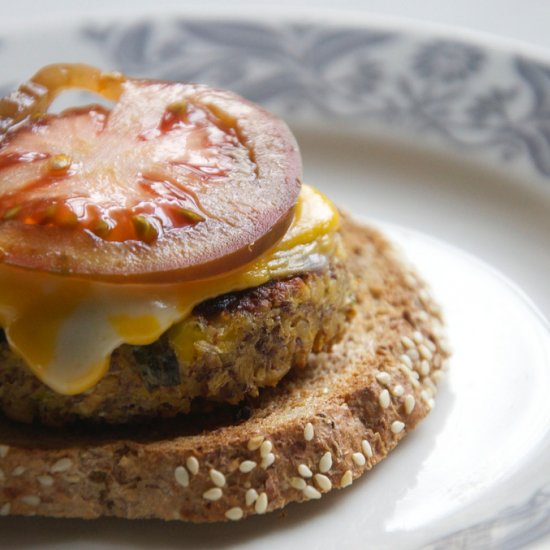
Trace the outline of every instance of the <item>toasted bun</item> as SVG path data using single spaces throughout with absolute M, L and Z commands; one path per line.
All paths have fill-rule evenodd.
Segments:
M 260 398 L 237 409 L 229 408 L 148 426 L 81 432 L 69 432 L 19 425 L 0 419 L 0 514 L 93 518 L 101 516 L 174 519 L 201 522 L 232 520 L 281 508 L 289 502 L 313 499 L 334 488 L 343 488 L 383 459 L 430 410 L 446 352 L 440 313 L 422 282 L 378 232 L 344 218 L 343 233 L 349 253 L 349 266 L 357 280 L 358 308 L 344 339 L 329 352 L 313 356 L 305 369 L 294 369 L 275 388 L 262 391 Z

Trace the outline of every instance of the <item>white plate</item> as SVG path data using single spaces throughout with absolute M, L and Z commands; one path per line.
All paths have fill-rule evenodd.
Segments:
M 550 260 L 550 64 L 533 56 L 489 41 L 429 29 L 357 20 L 293 21 L 286 19 L 199 19 L 196 14 L 186 18 L 61 22 L 56 28 L 0 29 L 0 89 L 7 90 L 43 64 L 60 60 L 84 61 L 135 74 L 200 81 L 232 88 L 280 113 L 294 128 L 303 150 L 306 178 L 351 211 L 382 225 L 418 265 L 445 308 L 455 355 L 432 414 L 390 457 L 348 490 L 331 493 L 319 502 L 290 506 L 284 519 L 277 513 L 231 525 L 199 526 L 151 521 L 131 522 L 109 519 L 92 522 L 12 517 L 0 520 L 1 542 L 5 547 L 94 548 L 156 547 L 369 548 L 519 548 L 550 535 L 550 350 L 548 277 Z

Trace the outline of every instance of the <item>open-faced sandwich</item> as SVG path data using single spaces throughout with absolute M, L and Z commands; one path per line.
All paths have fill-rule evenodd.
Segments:
M 92 518 L 97 516 L 150 517 L 196 521 L 236 520 L 280 508 L 289 502 L 316 499 L 334 488 L 344 488 L 382 459 L 433 407 L 437 381 L 447 354 L 440 313 L 423 282 L 379 233 L 342 215 L 324 194 L 301 183 L 301 162 L 297 144 L 284 122 L 233 93 L 200 85 L 129 78 L 82 65 L 46 66 L 0 105 L 0 513 Z M 49 115 L 50 102 L 65 88 L 83 88 L 114 102 L 113 106 L 87 105 Z

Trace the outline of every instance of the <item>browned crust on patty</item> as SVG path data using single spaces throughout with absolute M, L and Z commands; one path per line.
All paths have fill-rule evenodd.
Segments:
M 130 518 L 153 517 L 201 522 L 234 519 L 277 509 L 288 503 L 318 497 L 328 490 L 345 486 L 378 463 L 429 412 L 446 353 L 440 312 L 422 281 L 402 261 L 379 233 L 348 220 L 344 221 L 344 237 L 350 253 L 349 265 L 358 283 L 359 314 L 349 323 L 344 339 L 329 352 L 313 356 L 305 369 L 293 369 L 276 387 L 261 391 L 259 398 L 249 403 L 251 417 L 239 423 L 221 410 L 216 416 L 191 416 L 183 421 L 158 423 L 136 430 L 128 428 L 90 433 L 50 431 L 3 421 L 0 426 L 0 467 L 4 476 L 0 489 L 0 512 L 5 514 L 62 516 L 92 518 L 104 515 Z

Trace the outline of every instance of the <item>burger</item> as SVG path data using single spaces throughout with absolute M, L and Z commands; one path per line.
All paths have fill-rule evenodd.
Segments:
M 341 213 L 323 193 L 302 183 L 300 151 L 287 125 L 273 115 L 233 93 L 196 84 L 130 78 L 83 65 L 53 65 L 44 68 L 0 104 L 0 460 L 0 514 L 93 518 L 101 516 L 174 519 L 200 522 L 234 520 L 278 509 L 290 502 L 317 499 L 334 488 L 344 488 L 379 461 L 433 408 L 436 385 L 448 354 L 440 311 L 423 281 L 381 234 Z M 94 104 L 48 113 L 52 101 L 66 88 L 83 88 L 113 103 L 110 107 Z

